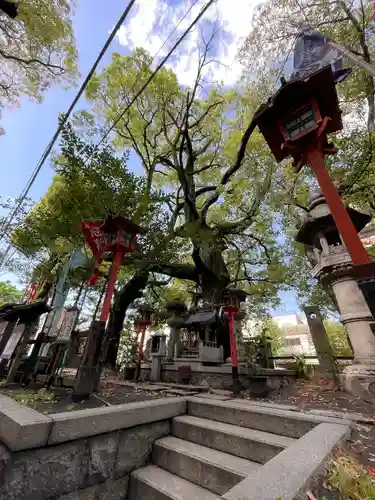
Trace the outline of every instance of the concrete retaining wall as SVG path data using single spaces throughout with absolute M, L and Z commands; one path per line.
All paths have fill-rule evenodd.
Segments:
M 190 384 L 195 385 L 209 386 L 218 389 L 231 389 L 233 382 L 232 377 L 231 366 L 192 366 Z M 259 375 L 267 375 L 267 386 L 273 390 L 276 390 L 295 382 L 295 376 L 293 371 L 289 370 L 270 370 L 263 369 Z M 177 366 L 169 365 L 171 366 L 163 366 L 161 372 L 161 382 L 174 383 L 178 383 L 178 377 Z M 239 366 L 239 379 L 244 388 L 248 389 L 250 385 L 248 372 L 246 368 Z M 150 381 L 150 365 L 144 363 L 141 369 L 140 380 L 145 381 Z
M 186 401 L 180 398 L 174 398 L 57 414 L 48 417 L 28 408 L 24 407 L 4 396 L 0 396 L 0 481 L 0 500 L 46 500 L 50 499 L 73 500 L 95 500 L 99 499 L 118 500 L 126 498 L 129 473 L 147 463 L 151 457 L 152 445 L 155 440 L 169 434 L 171 418 L 186 413 Z

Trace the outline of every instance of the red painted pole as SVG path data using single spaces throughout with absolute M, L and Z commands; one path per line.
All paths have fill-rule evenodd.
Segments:
M 318 144 L 313 144 L 306 153 L 306 163 L 311 167 L 314 172 L 322 192 L 326 200 L 344 243 L 352 259 L 354 265 L 370 264 L 370 259 L 359 237 L 356 229 L 331 178 L 324 164 L 324 155 Z
M 240 389 L 238 377 L 238 366 L 237 347 L 235 333 L 235 313 L 237 312 L 237 308 L 233 307 L 227 307 L 223 309 L 228 315 L 228 322 L 230 338 L 231 361 L 232 365 L 232 369 L 233 389 L 234 393 L 238 393 Z
M 143 347 L 146 330 L 147 326 L 145 324 L 143 327 L 142 325 L 141 338 L 138 347 L 138 361 L 139 365 L 141 364 L 143 352 Z
M 100 321 L 105 322 L 107 321 L 109 314 L 111 305 L 111 301 L 114 291 L 118 273 L 119 268 L 121 264 L 123 255 L 122 251 L 118 249 L 115 253 L 114 256 L 108 281 L 107 289 L 102 308 L 100 316 Z
M 234 310 L 229 310 L 228 313 L 228 319 L 230 338 L 230 345 L 231 355 L 232 367 L 238 367 L 237 348 L 236 343 L 234 322 L 235 312 Z

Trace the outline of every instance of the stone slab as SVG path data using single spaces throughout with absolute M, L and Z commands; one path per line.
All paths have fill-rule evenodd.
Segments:
M 322 423 L 287 448 L 233 488 L 222 496 L 227 500 L 243 500 L 247 499 L 272 500 L 279 498 L 283 500 L 293 500 L 308 482 L 310 478 L 321 471 L 333 448 L 346 438 L 350 432 L 350 426 L 328 423 Z
M 199 398 L 217 400 L 227 401 L 233 399 L 232 396 L 227 396 L 216 394 L 215 394 L 204 393 L 199 395 Z
M 166 388 L 166 387 L 176 389 L 187 390 L 192 391 L 203 392 L 208 390 L 208 388 L 203 386 L 187 384 L 170 383 L 164 382 L 157 382 L 157 386 L 160 386 Z M 150 387 L 154 387 L 155 383 L 150 383 Z
M 88 483 L 91 485 L 114 478 L 114 472 L 116 464 L 116 460 L 119 444 L 119 434 L 117 431 L 100 435 L 89 438 L 88 443 L 89 455 L 88 478 Z
M 191 396 L 196 395 L 199 393 L 196 391 L 192 391 L 176 389 L 168 389 L 164 388 L 165 395 L 166 394 L 168 394 L 178 396 Z
M 324 416 L 260 406 L 256 402 L 252 403 L 248 401 L 244 402 L 241 400 L 219 401 L 209 400 L 198 397 L 187 397 L 189 414 L 197 417 L 206 418 L 235 425 L 256 429 L 267 432 L 276 432 L 281 435 L 288 436 L 294 438 L 299 438 L 311 430 L 317 425 L 323 422 L 327 422 L 350 425 L 351 421 L 342 419 L 336 419 Z
M 61 496 L 58 500 L 125 500 L 127 497 L 129 479 L 129 475 L 122 478 L 117 480 L 108 480 L 101 484 L 78 490 L 78 491 Z
M 153 465 L 150 465 L 132 472 L 130 480 L 129 493 L 129 499 L 177 500 L 220 500 L 220 497 L 213 493 L 171 473 Z
M 340 419 L 350 420 L 361 423 L 371 425 L 375 425 L 375 419 L 370 419 L 361 414 L 352 412 L 343 412 L 327 410 L 310 409 L 304 411 L 304 413 L 317 415 L 320 416 L 326 416 L 331 418 Z
M 212 394 L 223 396 L 227 396 L 228 397 L 233 398 L 233 391 L 221 389 L 217 389 L 213 388 L 212 390 L 211 388 L 209 393 Z
M 234 455 L 241 458 L 260 463 L 265 463 L 279 453 L 286 447 L 295 442 L 291 438 L 271 433 L 263 432 L 244 427 L 237 426 L 211 420 L 204 418 L 204 419 L 186 415 L 177 417 L 172 420 L 172 435 L 181 439 L 192 442 L 213 449 Z
M 251 474 L 262 465 L 232 455 L 171 436 L 168 436 L 155 442 L 153 448 L 153 463 L 161 468 L 190 481 L 191 482 L 220 495 L 227 492 L 232 487 Z
M 52 419 L 32 409 L 22 405 L 4 395 L 0 395 L 0 441 L 6 445 L 12 451 L 35 448 L 43 446 L 47 444 L 49 434 L 52 424 Z
M 367 418 L 363 415 L 358 413 L 335 410 L 313 409 L 305 409 L 303 410 L 299 407 L 295 405 L 286 405 L 277 403 L 265 402 L 260 402 L 252 400 L 241 400 L 241 403 L 250 405 L 250 406 L 271 408 L 291 411 L 298 412 L 305 415 L 309 415 L 309 414 L 338 419 L 350 420 L 370 425 L 375 425 L 375 420 Z M 200 395 L 199 398 L 208 397 L 205 395 Z M 234 403 L 239 401 L 231 398 Z
M 155 441 L 170 434 L 170 421 L 168 420 L 140 426 L 134 428 L 126 429 L 120 432 L 118 453 L 116 458 L 115 479 L 121 477 L 143 466 L 151 460 L 152 448 Z
M 52 417 L 52 427 L 48 441 L 48 444 L 52 444 L 65 442 L 91 436 L 153 422 L 169 419 L 186 413 L 187 405 L 185 398 L 167 398 L 155 400 L 140 402 L 90 409 L 74 411 L 65 413 L 55 414 Z
M 53 447 L 16 452 L 12 454 L 12 461 L 5 470 L 3 486 L 0 490 L 0 500 L 44 500 L 48 498 L 57 498 L 62 495 L 77 490 L 86 486 L 86 479 L 88 471 L 87 441 L 82 440 Z

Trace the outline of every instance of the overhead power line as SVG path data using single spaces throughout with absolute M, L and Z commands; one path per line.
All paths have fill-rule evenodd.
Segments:
M 0 240 L 2 239 L 30 190 L 53 147 L 61 131 L 65 125 L 78 101 L 82 95 L 90 80 L 94 74 L 100 62 L 117 33 L 119 29 L 127 17 L 136 0 L 130 0 L 126 8 L 113 29 L 93 65 L 86 77 L 72 103 L 60 122 L 57 129 L 50 142 L 43 153 L 32 174 L 28 182 L 20 195 L 18 203 L 9 216 L 5 226 L 0 236 Z
M 94 72 L 101 58 L 110 44 L 135 1 L 131 0 L 126 10 L 115 27 L 96 62 L 93 69 L 88 75 L 86 85 L 81 87 L 80 94 L 69 109 L 63 120 L 60 124 L 57 131 L 49 145 L 48 145 L 31 178 L 28 184 L 21 195 L 21 199 L 9 218 L 6 228 L 3 231 L 3 235 L 0 235 L 0 240 L 10 225 L 14 217 L 22 204 L 46 159 L 68 118 L 71 112 Z M 87 161 L 91 158 L 92 155 L 104 141 L 113 129 L 138 98 L 148 86 L 178 46 L 186 37 L 191 30 L 197 23 L 208 9 L 216 0 L 209 0 L 206 5 L 202 8 L 200 12 L 174 45 L 168 53 L 162 60 L 145 83 L 122 112 L 111 126 L 105 133 L 95 147 Z M 160 52 L 166 43 L 183 20 L 191 10 L 193 6 L 198 2 L 195 0 L 183 17 L 154 57 Z M 0 262 L 0 269 L 3 264 L 12 245 L 9 244 Z
M 129 110 L 133 105 L 138 98 L 145 90 L 161 69 L 178 46 L 184 39 L 188 35 L 191 30 L 197 23 L 208 9 L 216 0 L 209 0 L 206 5 L 202 8 L 200 12 L 185 31 L 180 37 L 167 54 L 162 60 L 150 76 L 131 100 L 130 102 L 118 116 L 102 137 L 95 147 L 88 159 L 90 159 L 92 155 L 105 140 L 118 123 Z

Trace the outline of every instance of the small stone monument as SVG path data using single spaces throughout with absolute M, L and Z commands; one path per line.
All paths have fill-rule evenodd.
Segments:
M 166 335 L 158 333 L 151 336 L 151 354 L 152 358 L 151 365 L 150 381 L 153 382 L 160 381 L 161 369 L 162 361 L 166 354 Z

